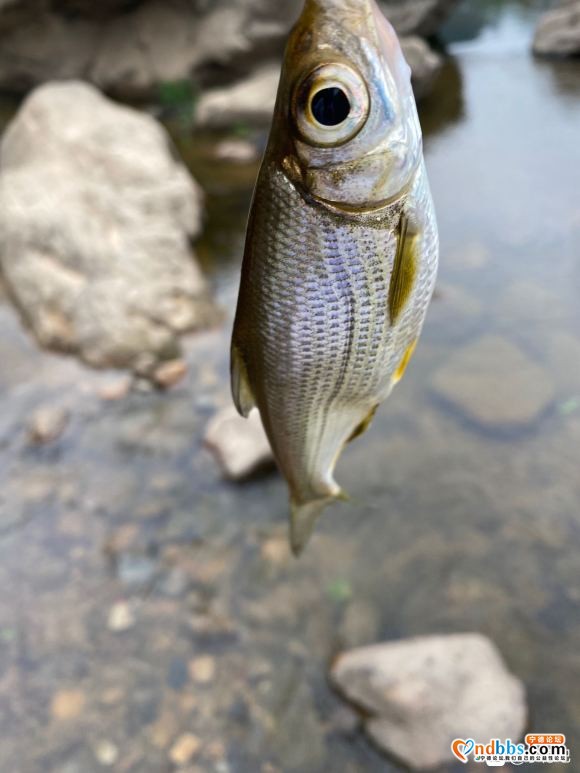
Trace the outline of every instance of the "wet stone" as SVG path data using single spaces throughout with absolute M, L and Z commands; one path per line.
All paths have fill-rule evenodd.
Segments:
M 273 457 L 269 442 L 266 436 L 258 410 L 253 410 L 248 419 L 239 416 L 234 406 L 221 410 L 207 426 L 205 441 L 220 463 L 227 477 L 233 480 L 240 480 L 247 477 L 260 468 L 273 463 Z
M 193 681 L 199 684 L 207 684 L 214 680 L 216 667 L 215 658 L 208 655 L 206 656 L 201 656 L 194 659 L 189 663 L 189 673 Z
M 181 359 L 174 359 L 161 364 L 153 371 L 153 379 L 155 384 L 162 389 L 168 389 L 176 385 L 186 377 L 188 369 L 185 361 Z
M 129 589 L 133 591 L 147 589 L 152 583 L 158 570 L 158 566 L 156 561 L 148 556 L 130 553 L 121 553 L 117 559 L 117 576 L 121 583 Z
M 179 766 L 183 766 L 191 762 L 200 749 L 201 742 L 195 735 L 187 733 L 179 737 L 175 742 L 171 748 L 169 754 L 170 759 L 173 764 Z
M 119 633 L 129 630 L 134 626 L 136 621 L 132 607 L 127 602 L 121 601 L 114 604 L 109 611 L 108 622 L 108 629 L 114 632 Z
M 115 765 L 119 757 L 119 750 L 112 742 L 104 740 L 97 744 L 95 751 L 95 757 L 102 767 L 111 767 Z
M 58 720 L 71 720 L 77 718 L 83 711 L 85 707 L 86 699 L 85 693 L 79 690 L 72 689 L 70 690 L 61 690 L 54 695 L 51 702 L 51 713 L 54 718 Z
M 68 422 L 69 417 L 67 411 L 62 408 L 52 406 L 46 406 L 36 410 L 29 420 L 27 429 L 30 442 L 39 445 L 50 443 L 58 439 L 63 432 Z
M 496 430 L 530 427 L 546 411 L 555 398 L 554 385 L 550 376 L 518 347 L 500 336 L 486 335 L 473 343 L 465 346 L 458 351 L 434 374 L 433 387 L 436 394 L 471 420 L 485 428 Z
M 444 636 L 428 636 L 359 648 L 339 656 L 331 672 L 332 682 L 345 697 L 366 711 L 365 729 L 377 746 L 416 770 L 429 769 L 454 761 L 450 746 L 454 738 L 510 738 L 514 741 L 519 740 L 526 726 L 527 712 L 524 688 L 521 682 L 507 671 L 500 654 L 492 642 L 480 634 L 457 634 Z

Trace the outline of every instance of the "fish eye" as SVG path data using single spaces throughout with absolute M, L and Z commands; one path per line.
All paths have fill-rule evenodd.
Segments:
M 304 140 L 310 144 L 329 147 L 341 145 L 354 138 L 365 124 L 369 111 L 369 94 L 362 77 L 352 68 L 343 64 L 326 64 L 318 67 L 304 77 L 295 90 L 293 100 L 294 118 L 299 132 Z
M 328 88 L 324 88 L 314 94 L 311 100 L 310 108 L 313 116 L 318 123 L 324 126 L 331 127 L 341 124 L 349 115 L 351 108 L 350 102 L 347 96 L 343 90 L 337 87 L 332 87 Z

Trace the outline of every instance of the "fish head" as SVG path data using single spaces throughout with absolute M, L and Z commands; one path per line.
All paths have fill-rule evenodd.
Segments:
M 384 16 L 374 0 L 306 0 L 302 14 L 292 31 L 287 46 L 278 94 L 269 149 L 278 158 L 288 178 L 309 195 L 324 202 L 355 210 L 379 207 L 400 196 L 409 185 L 421 161 L 422 147 L 421 131 L 411 84 L 411 74 L 394 29 Z

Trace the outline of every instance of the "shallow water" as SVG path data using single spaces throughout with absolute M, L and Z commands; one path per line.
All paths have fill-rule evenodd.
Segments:
M 246 773 L 281 771 L 390 771 L 398 768 L 375 752 L 325 682 L 328 664 L 343 647 L 424 633 L 478 630 L 490 636 L 527 689 L 532 731 L 566 733 L 576 758 L 580 758 L 580 311 L 580 63 L 539 63 L 528 55 L 538 4 L 488 3 L 482 20 L 463 14 L 447 30 L 452 56 L 436 92 L 422 108 L 427 163 L 439 216 L 442 244 L 440 281 L 420 345 L 404 381 L 380 412 L 368 435 L 347 449 L 336 475 L 353 500 L 326 513 L 304 558 L 296 563 L 286 552 L 286 491 L 275 473 L 241 486 L 225 484 L 201 442 L 208 417 L 227 400 L 227 327 L 187 342 L 190 376 L 168 395 L 134 394 L 121 401 L 104 402 L 97 393 L 113 376 L 88 372 L 71 361 L 37 352 L 6 305 L 0 304 L 0 392 L 4 406 L 0 423 L 0 772 L 98 772 L 105 740 L 118 750 L 114 770 L 150 773 L 173 770 L 168 753 L 178 735 L 192 731 L 202 744 L 189 770 Z M 236 168 L 204 159 L 215 138 L 202 138 L 193 143 L 178 141 L 208 193 L 209 222 L 198 250 L 226 309 L 235 297 L 245 219 L 256 166 Z M 492 335 L 520 359 L 487 357 L 483 376 L 457 395 L 440 387 L 456 358 L 476 349 Z M 57 403 L 72 415 L 62 439 L 37 450 L 26 444 L 25 421 L 36 406 Z M 110 609 L 120 601 L 133 619 L 125 632 L 109 630 Z M 204 683 L 191 660 L 210 655 L 215 671 Z M 489 388 L 501 391 L 502 401 L 490 399 Z

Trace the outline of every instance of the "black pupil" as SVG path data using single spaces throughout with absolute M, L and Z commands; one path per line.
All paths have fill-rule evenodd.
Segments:
M 336 126 L 342 123 L 349 115 L 351 108 L 350 103 L 345 93 L 339 87 L 332 87 L 323 89 L 317 92 L 312 99 L 311 104 L 311 110 L 314 117 L 318 123 L 324 126 Z

